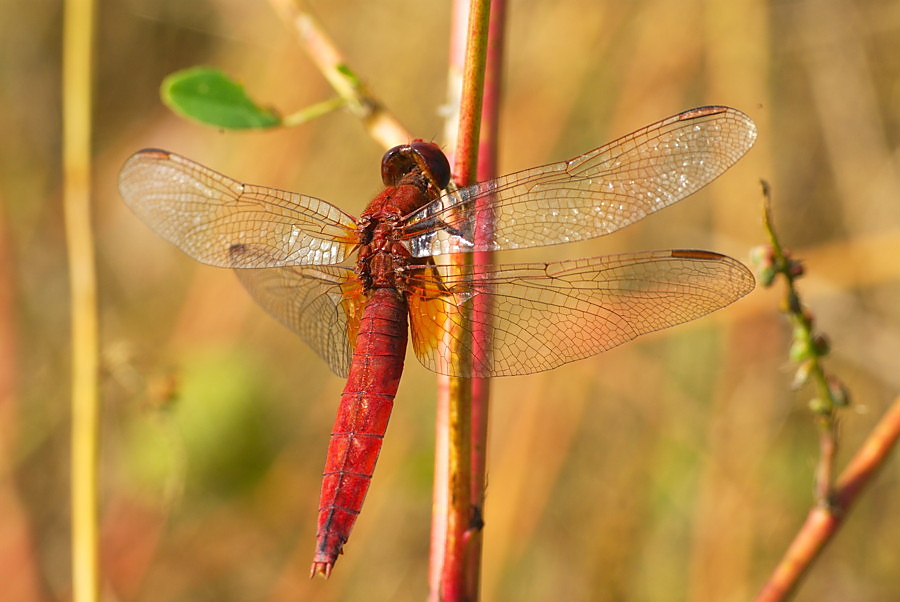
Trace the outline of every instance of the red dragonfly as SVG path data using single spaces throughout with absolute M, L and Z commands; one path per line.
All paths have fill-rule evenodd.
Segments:
M 469 271 L 436 263 L 434 257 L 451 253 L 514 249 L 576 241 L 608 234 L 689 196 L 732 166 L 753 145 L 757 130 L 749 117 L 734 109 L 713 105 L 682 112 L 574 158 L 514 173 L 451 191 L 449 163 L 437 145 L 419 140 L 388 150 L 381 164 L 385 188 L 356 219 L 321 199 L 272 188 L 241 183 L 183 157 L 158 149 L 140 150 L 125 163 L 118 183 L 125 202 L 156 232 L 202 263 L 235 269 L 241 281 L 260 305 L 298 334 L 346 381 L 325 463 L 312 574 L 329 575 L 361 509 L 380 450 L 403 367 L 409 322 L 414 352 L 426 369 L 464 378 L 520 375 L 543 371 L 602 352 L 644 334 L 694 319 L 727 305 L 751 291 L 755 282 L 749 270 L 731 257 L 699 250 L 665 250 L 547 263 L 476 266 Z M 483 335 L 470 337 L 473 318 Z

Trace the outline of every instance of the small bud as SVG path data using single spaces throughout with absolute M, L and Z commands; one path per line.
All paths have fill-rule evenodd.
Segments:
M 761 285 L 767 288 L 771 286 L 779 272 L 772 266 L 768 266 L 763 268 L 757 269 L 757 278 Z
M 850 395 L 849 391 L 841 381 L 834 377 L 828 377 L 828 386 L 831 397 L 835 406 L 840 407 L 846 407 L 850 405 Z
M 812 360 L 806 360 L 801 362 L 796 371 L 794 377 L 792 384 L 792 388 L 795 390 L 799 389 L 807 383 L 809 379 L 810 373 L 814 364 Z
M 822 334 L 817 334 L 813 337 L 812 344 L 813 350 L 817 356 L 822 357 L 828 354 L 830 350 L 830 341 L 826 335 Z
M 754 267 L 762 265 L 766 263 L 770 263 L 769 259 L 772 254 L 770 245 L 758 245 L 751 248 L 749 252 L 749 261 Z
M 765 287 L 770 286 L 778 272 L 775 266 L 773 248 L 769 245 L 760 245 L 751 249 L 749 257 L 750 262 L 754 269 L 761 284 Z
M 812 358 L 812 354 L 809 346 L 805 338 L 795 338 L 791 346 L 789 353 L 790 359 L 796 363 L 801 363 Z
M 808 406 L 811 411 L 817 414 L 828 414 L 830 410 L 827 402 L 817 397 L 810 400 Z
M 749 259 L 752 265 L 759 267 L 774 266 L 774 251 L 770 245 L 759 245 L 751 248 L 749 255 Z
M 805 268 L 803 264 L 800 260 L 796 260 L 790 259 L 788 262 L 788 273 L 791 277 L 796 278 L 803 276 L 805 273 Z

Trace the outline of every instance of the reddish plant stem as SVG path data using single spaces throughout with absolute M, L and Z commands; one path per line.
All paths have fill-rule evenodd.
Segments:
M 786 599 L 797 587 L 801 579 L 841 525 L 844 518 L 864 487 L 883 464 L 900 436 L 900 398 L 897 398 L 841 475 L 833 492 L 831 504 L 815 506 L 757 598 L 756 602 L 775 602 Z
M 470 4 L 467 31 L 467 40 L 460 109 L 459 125 L 454 168 L 454 180 L 459 187 L 475 183 L 478 156 L 486 65 L 488 29 L 490 17 L 490 0 L 472 0 Z
M 435 434 L 435 453 L 432 519 L 429 571 L 429 601 L 437 602 L 440 598 L 447 546 L 451 484 L 450 477 L 450 421 L 451 377 L 438 374 Z M 451 6 L 451 26 L 447 86 L 447 105 L 451 111 L 447 117 L 444 135 L 446 145 L 445 151 L 453 165 L 458 132 L 459 116 L 459 104 L 462 87 L 462 76 L 465 59 L 466 26 L 468 21 L 468 4 L 463 0 L 456 0 Z
M 478 596 L 478 574 L 469 569 L 480 564 L 480 521 L 474 519 L 481 513 L 473 504 L 474 495 L 479 501 L 481 494 L 472 490 L 483 490 L 483 485 L 473 485 L 472 452 L 473 448 L 472 407 L 473 379 L 451 378 L 446 389 L 449 398 L 438 402 L 438 442 L 445 441 L 448 449 L 436 452 L 436 458 L 446 457 L 446 475 L 439 466 L 435 477 L 443 479 L 435 485 L 435 512 L 446 508 L 446 519 L 436 519 L 432 534 L 431 600 L 475 600 Z M 485 75 L 490 5 L 490 0 L 473 0 L 469 6 L 466 34 L 466 41 L 457 143 L 454 159 L 454 177 L 456 185 L 463 186 L 473 183 L 476 177 Z M 469 373 L 474 358 L 455 353 L 456 373 Z M 478 438 L 486 434 L 486 412 L 479 409 Z M 467 264 L 459 266 L 461 270 L 471 269 L 471 257 Z M 480 457 L 483 463 L 485 445 L 482 438 Z M 483 466 L 474 470 L 483 475 Z M 483 387 L 478 387 L 481 395 L 487 390 Z M 446 437 L 439 431 L 447 428 Z M 454 21 L 461 26 L 461 18 Z M 437 529 L 439 521 L 443 529 Z
M 477 594 L 480 588 L 480 575 L 483 538 L 483 518 L 485 511 L 485 495 L 490 389 L 490 378 L 473 378 L 471 384 L 471 473 L 470 496 L 472 513 L 470 517 L 467 567 L 470 590 Z M 497 149 L 499 129 L 499 112 L 501 92 L 505 13 L 505 0 L 493 0 L 491 4 L 484 89 L 478 157 L 477 180 L 482 181 L 497 176 Z M 485 327 L 487 320 L 478 318 L 489 310 L 487 296 L 479 295 L 474 298 L 473 311 L 473 340 L 484 342 L 473 347 L 484 350 L 489 349 L 490 334 Z M 476 202 L 476 215 L 485 216 L 486 222 L 476 229 L 476 245 L 492 238 L 492 217 L 490 206 L 493 202 L 493 197 L 483 197 Z M 474 252 L 473 261 L 477 278 L 479 267 L 493 263 L 493 253 L 489 251 Z

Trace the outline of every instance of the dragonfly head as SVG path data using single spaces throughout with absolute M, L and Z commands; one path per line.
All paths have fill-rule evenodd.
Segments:
M 423 175 L 439 190 L 446 188 L 450 179 L 450 168 L 448 160 L 438 145 L 431 142 L 426 142 L 418 139 L 409 144 L 397 146 L 387 151 L 382 160 L 382 178 L 385 186 L 398 186 L 406 177 Z

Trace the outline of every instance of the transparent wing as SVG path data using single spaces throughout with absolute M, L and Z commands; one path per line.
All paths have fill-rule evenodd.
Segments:
M 598 257 L 565 262 L 474 267 L 474 275 L 460 276 L 455 266 L 423 266 L 414 268 L 408 276 L 412 292 L 407 293 L 414 350 L 422 364 L 435 372 L 457 376 L 499 376 L 528 374 L 546 370 L 605 351 L 647 333 L 690 321 L 730 304 L 752 290 L 755 282 L 749 270 L 733 258 L 705 251 L 673 250 Z M 470 337 L 472 331 L 483 333 L 481 337 Z
M 356 243 L 355 220 L 327 202 L 308 196 L 266 187 L 241 183 L 181 156 L 157 149 L 145 149 L 132 156 L 124 165 L 119 176 L 119 190 L 127 205 L 146 223 L 159 234 L 199 261 L 221 267 L 271 267 L 285 265 L 319 265 L 341 263 Z M 261 263 L 234 265 L 230 250 L 236 244 L 265 250 L 264 254 L 245 258 Z
M 326 361 L 334 373 L 342 377 L 347 376 L 361 316 L 367 297 L 352 268 L 337 266 L 290 266 L 264 269 L 235 269 L 236 274 L 249 293 L 264 309 L 297 334 L 320 356 Z M 267 251 L 250 247 L 234 247 L 231 252 L 237 265 L 265 264 Z
M 415 212 L 407 219 L 406 238 L 414 256 L 421 257 L 463 251 L 513 249 L 577 241 L 611 233 L 688 196 L 718 177 L 750 149 L 756 138 L 756 127 L 748 116 L 732 108 L 712 106 L 693 109 L 658 122 L 570 160 L 537 167 L 473 185 L 453 193 L 449 192 Z

